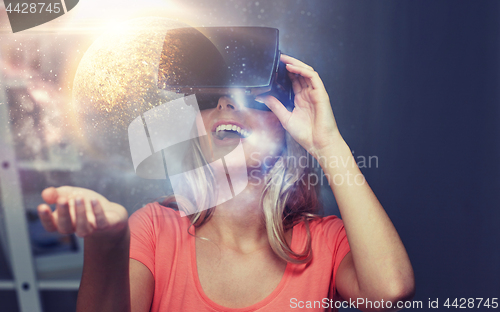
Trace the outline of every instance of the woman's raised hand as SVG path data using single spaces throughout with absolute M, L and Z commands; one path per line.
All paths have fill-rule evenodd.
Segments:
M 47 204 L 38 205 L 38 213 L 41 221 L 45 229 L 50 232 L 56 231 L 63 234 L 70 234 L 74 233 L 79 237 L 99 236 L 103 235 L 110 238 L 122 236 L 127 225 L 128 215 L 127 211 L 123 206 L 109 201 L 101 195 L 93 191 L 82 188 L 64 186 L 57 188 L 47 188 L 42 193 L 42 197 Z M 48 204 L 55 204 L 56 208 L 53 212 Z
M 297 142 L 303 146 L 306 150 L 314 156 L 321 154 L 323 149 L 328 148 L 333 144 L 335 139 L 340 137 L 340 136 L 330 103 L 329 97 L 321 79 L 316 71 L 310 66 L 292 57 L 285 55 L 281 55 L 281 61 L 285 63 L 291 80 L 295 97 L 295 107 L 291 113 L 274 96 L 268 96 L 259 98 L 275 113 L 283 126 Z

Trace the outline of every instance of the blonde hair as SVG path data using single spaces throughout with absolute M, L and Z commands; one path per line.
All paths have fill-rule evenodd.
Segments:
M 274 252 L 281 258 L 288 262 L 297 263 L 307 263 L 312 259 L 311 240 L 309 221 L 318 217 L 319 206 L 317 182 L 313 187 L 308 183 L 309 179 L 303 179 L 311 174 L 317 174 L 319 167 L 315 166 L 312 156 L 286 132 L 285 137 L 285 146 L 281 155 L 265 176 L 265 185 L 260 201 L 264 214 L 264 220 L 270 245 Z M 215 188 L 215 176 L 210 166 L 205 166 L 207 162 L 203 155 L 199 141 L 193 139 L 193 149 L 186 156 L 185 161 L 190 164 L 192 168 L 204 168 L 200 170 L 194 170 L 185 172 L 186 180 L 182 187 L 184 196 L 174 195 L 168 196 L 162 201 L 162 205 L 177 208 L 182 211 L 195 212 L 189 215 L 192 226 L 199 227 L 206 223 L 214 213 L 217 195 Z M 307 241 L 304 250 L 299 252 L 292 250 L 285 237 L 285 232 L 301 221 L 305 223 L 307 234 Z M 303 159 L 307 159 L 306 166 L 297 166 L 297 160 Z M 205 210 L 196 209 L 196 207 L 212 207 Z

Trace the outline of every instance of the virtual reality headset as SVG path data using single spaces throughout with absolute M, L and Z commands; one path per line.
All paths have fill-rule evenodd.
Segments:
M 267 106 L 254 100 L 256 96 L 272 95 L 282 102 L 289 111 L 293 110 L 294 100 L 291 81 L 288 76 L 285 64 L 280 62 L 279 35 L 278 29 L 265 27 L 207 27 L 195 28 L 188 27 L 169 30 L 166 35 L 159 65 L 158 78 L 158 88 L 188 95 L 195 94 L 200 109 L 216 108 L 219 96 L 236 96 L 239 100 L 243 99 L 247 107 L 263 110 L 269 110 Z

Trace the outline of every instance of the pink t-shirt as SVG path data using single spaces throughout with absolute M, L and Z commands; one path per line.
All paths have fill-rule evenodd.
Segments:
M 300 265 L 288 263 L 281 281 L 273 292 L 263 300 L 246 308 L 233 309 L 219 305 L 206 296 L 202 288 L 198 277 L 196 259 L 195 237 L 187 233 L 191 221 L 186 217 L 181 217 L 178 212 L 153 202 L 138 210 L 129 217 L 131 235 L 130 258 L 137 260 L 147 266 L 154 276 L 155 286 L 151 311 L 194 311 L 198 312 L 215 311 L 241 312 L 246 311 L 277 311 L 300 310 L 303 306 L 308 311 L 322 311 L 334 306 L 332 299 L 336 293 L 335 286 L 335 277 L 337 269 L 342 259 L 350 250 L 342 221 L 335 216 L 329 216 L 310 222 L 313 258 L 309 263 Z M 304 223 L 298 223 L 293 229 L 291 248 L 296 251 L 302 251 L 307 239 L 306 229 Z M 189 230 L 193 233 L 193 227 Z

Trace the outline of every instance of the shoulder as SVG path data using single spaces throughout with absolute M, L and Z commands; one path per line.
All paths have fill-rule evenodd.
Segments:
M 307 241 L 307 227 L 309 227 L 312 245 L 313 249 L 322 248 L 326 246 L 332 251 L 337 250 L 342 245 L 348 245 L 343 221 L 338 217 L 332 214 L 331 216 L 319 217 L 307 222 L 303 221 L 298 224 L 294 227 L 294 236 L 297 232 L 298 239 L 303 242 Z
M 308 225 L 311 232 L 311 234 L 320 235 L 326 235 L 330 236 L 344 229 L 344 225 L 342 220 L 338 217 L 334 215 L 329 215 L 331 216 L 318 217 L 314 219 L 308 221 Z M 306 230 L 306 223 L 307 222 L 303 221 L 298 224 L 300 229 Z
M 163 206 L 158 203 L 150 203 L 134 212 L 129 218 L 130 238 L 130 258 L 137 260 L 143 264 L 156 276 L 157 271 L 155 269 L 172 267 L 174 263 L 179 251 L 186 250 L 181 246 L 188 246 L 186 242 L 188 238 L 187 231 L 189 229 L 190 221 L 187 217 L 181 217 L 178 211 L 168 207 Z
M 185 226 L 189 226 L 190 222 L 189 217 L 181 217 L 180 213 L 172 208 L 163 206 L 156 202 L 148 204 L 134 212 L 129 218 L 129 225 L 132 231 L 137 228 L 146 227 L 152 228 L 156 232 L 160 230 L 171 229 L 177 229 Z
M 156 217 L 160 216 L 162 217 L 177 218 L 181 218 L 179 212 L 169 207 L 164 206 L 158 203 L 158 202 L 155 202 L 147 204 L 145 206 L 135 211 L 131 216 L 131 217 L 136 216 L 141 216 Z

